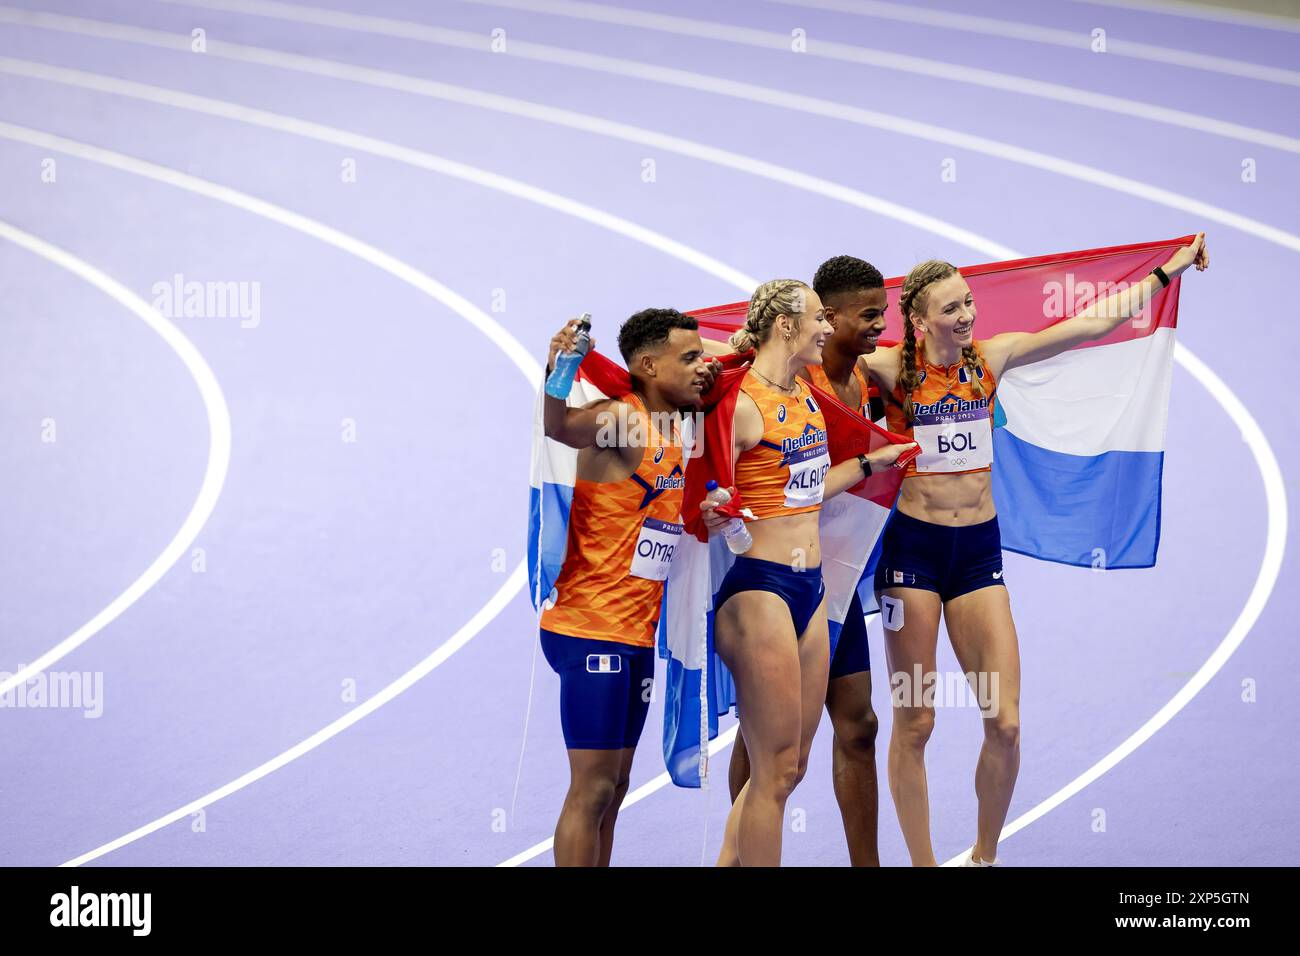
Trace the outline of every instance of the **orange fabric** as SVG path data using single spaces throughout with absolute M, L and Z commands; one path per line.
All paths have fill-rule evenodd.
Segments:
M 651 422 L 648 440 L 637 469 L 629 478 L 618 482 L 575 481 L 564 564 L 556 584 L 556 604 L 541 613 L 541 628 L 570 636 L 607 640 L 638 646 L 654 646 L 664 582 L 637 575 L 638 557 L 666 569 L 674 539 L 680 539 L 684 476 L 684 448 L 676 437 L 664 438 Z M 631 392 L 621 399 L 645 416 L 645 405 Z M 676 535 L 662 530 L 663 525 L 676 526 Z
M 763 417 L 763 435 L 760 444 L 740 455 L 735 461 L 735 487 L 756 520 L 820 510 L 822 497 L 822 484 L 830 464 L 825 419 L 808 386 L 802 379 L 795 378 L 799 393 L 793 396 L 786 395 L 766 384 L 751 370 L 739 387 L 755 401 Z
M 995 400 L 996 382 L 992 373 L 985 365 L 983 375 L 977 379 L 983 386 L 983 397 L 978 394 L 970 381 L 964 363 L 960 362 L 947 366 L 932 364 L 924 360 L 924 349 L 918 341 L 916 352 L 916 360 L 920 370 L 920 381 L 912 395 L 914 413 L 918 418 L 939 419 L 949 417 L 946 413 L 957 410 L 963 403 L 973 405 L 977 414 L 982 409 L 989 422 L 991 443 L 991 426 Z M 913 423 L 908 421 L 903 408 L 904 397 L 901 385 L 896 385 L 886 404 L 886 427 L 890 432 L 914 438 Z M 907 465 L 904 478 L 932 473 L 965 474 L 991 470 L 991 464 L 964 470 L 917 472 L 917 459 Z
M 859 411 L 864 418 L 871 420 L 870 405 L 870 388 L 869 383 L 859 363 L 855 362 L 853 368 L 854 375 L 858 381 L 860 392 Z M 807 366 L 806 371 L 812 384 L 818 388 L 833 395 L 838 395 L 821 364 Z

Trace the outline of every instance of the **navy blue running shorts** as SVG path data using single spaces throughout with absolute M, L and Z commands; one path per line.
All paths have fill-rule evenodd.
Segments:
M 880 592 L 893 587 L 917 588 L 936 592 L 944 602 L 988 586 L 1005 586 L 1000 535 L 997 516 L 976 525 L 952 526 L 930 523 L 895 510 L 884 532 L 882 548 L 874 580 L 875 591 Z
M 801 636 L 820 605 L 825 591 L 820 567 L 797 570 L 785 564 L 739 555 L 725 576 L 713 602 L 716 613 L 732 595 L 745 591 L 765 591 L 775 594 L 785 602 L 789 611 L 796 636 Z
M 655 671 L 655 648 L 636 646 L 613 641 L 575 637 L 540 629 L 542 649 L 550 666 L 559 675 L 561 684 L 560 703 L 562 729 L 567 749 L 619 749 L 635 747 L 642 733 L 649 707 Z

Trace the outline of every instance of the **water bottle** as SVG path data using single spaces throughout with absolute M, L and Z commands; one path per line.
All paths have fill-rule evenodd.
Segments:
M 731 518 L 722 529 L 723 536 L 729 548 L 733 554 L 742 554 L 748 551 L 752 544 L 752 537 L 743 520 L 739 518 Z M 711 480 L 706 483 L 706 500 L 721 505 L 728 503 L 731 499 L 730 493 L 725 489 L 720 487 L 716 481 Z
M 556 357 L 554 369 L 546 381 L 545 391 L 548 396 L 563 400 L 568 398 L 578 367 L 590 348 L 591 315 L 584 312 L 579 319 L 579 326 L 575 336 L 575 350 L 562 352 Z

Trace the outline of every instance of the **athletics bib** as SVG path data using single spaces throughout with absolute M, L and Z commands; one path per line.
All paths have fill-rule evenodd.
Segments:
M 988 408 L 985 406 L 959 411 L 953 406 L 948 406 L 951 410 L 918 415 L 913 428 L 913 436 L 921 448 L 921 453 L 915 461 L 916 471 L 920 473 L 947 473 L 969 471 L 990 467 L 992 463 L 992 437 Z
M 672 523 L 648 517 L 643 522 L 635 547 L 630 570 L 632 576 L 661 582 L 667 578 L 675 546 L 680 540 L 683 530 L 682 523 Z
M 823 501 L 824 480 L 826 473 L 830 466 L 830 460 L 826 445 L 822 443 L 794 453 L 788 461 L 790 476 L 785 487 L 785 507 L 796 508 L 819 504 Z

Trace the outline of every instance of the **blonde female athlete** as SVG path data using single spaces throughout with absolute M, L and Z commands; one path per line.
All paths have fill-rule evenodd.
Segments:
M 1203 271 L 1209 264 L 1203 233 L 1136 286 L 1098 301 L 1083 313 L 1034 333 L 1006 333 L 979 342 L 974 338 L 975 304 L 966 280 L 952 264 L 931 260 L 913 268 L 902 286 L 899 306 L 905 324 L 902 344 L 866 355 L 861 360 L 885 397 L 888 430 L 915 437 L 922 454 L 908 466 L 895 513 L 885 531 L 875 581 L 885 632 L 890 675 L 935 674 L 938 623 L 943 616 L 962 671 L 986 676 L 991 693 L 982 701 L 984 738 L 974 783 L 979 803 L 977 838 L 964 866 L 993 865 L 1019 766 L 1019 707 L 1020 673 L 1017 636 L 1003 576 L 1000 538 L 991 487 L 992 415 L 998 379 L 1008 370 L 1048 359 L 1084 342 L 1102 338 L 1120 326 L 1175 277 L 1193 265 Z M 916 687 L 896 703 L 888 763 L 890 788 L 913 865 L 936 865 L 931 843 L 924 752 L 934 724 L 934 711 Z
M 803 775 L 828 688 L 829 648 L 819 541 L 819 512 L 823 501 L 859 483 L 871 469 L 889 466 L 912 444 L 890 445 L 831 467 L 824 418 L 807 385 L 795 375 L 806 366 L 820 364 L 822 347 L 833 330 L 814 291 L 799 280 L 775 280 L 759 286 L 751 299 L 746 323 L 730 340 L 736 352 L 756 351 L 734 409 L 734 485 L 754 517 L 748 525 L 754 543 L 748 552 L 738 557 L 714 597 L 716 649 L 735 678 L 739 718 L 751 765 L 750 777 L 731 806 L 719 865 L 773 866 L 780 863 L 782 825 L 786 800 Z M 719 520 L 705 504 L 706 523 L 716 529 Z
M 870 655 L 864 613 L 855 592 L 837 641 L 832 641 L 826 708 L 832 727 L 832 784 L 841 815 L 852 866 L 879 866 L 877 833 L 878 799 L 875 744 L 878 722 L 872 705 Z M 800 377 L 837 398 L 869 420 L 884 420 L 882 399 L 872 395 L 860 357 L 875 350 L 878 338 L 886 328 L 887 295 L 883 276 L 873 265 L 852 256 L 840 255 L 827 260 L 817 269 L 812 285 L 835 332 L 826 339 L 820 364 L 800 369 Z M 734 742 L 727 781 L 733 801 L 751 772 L 743 736 Z

